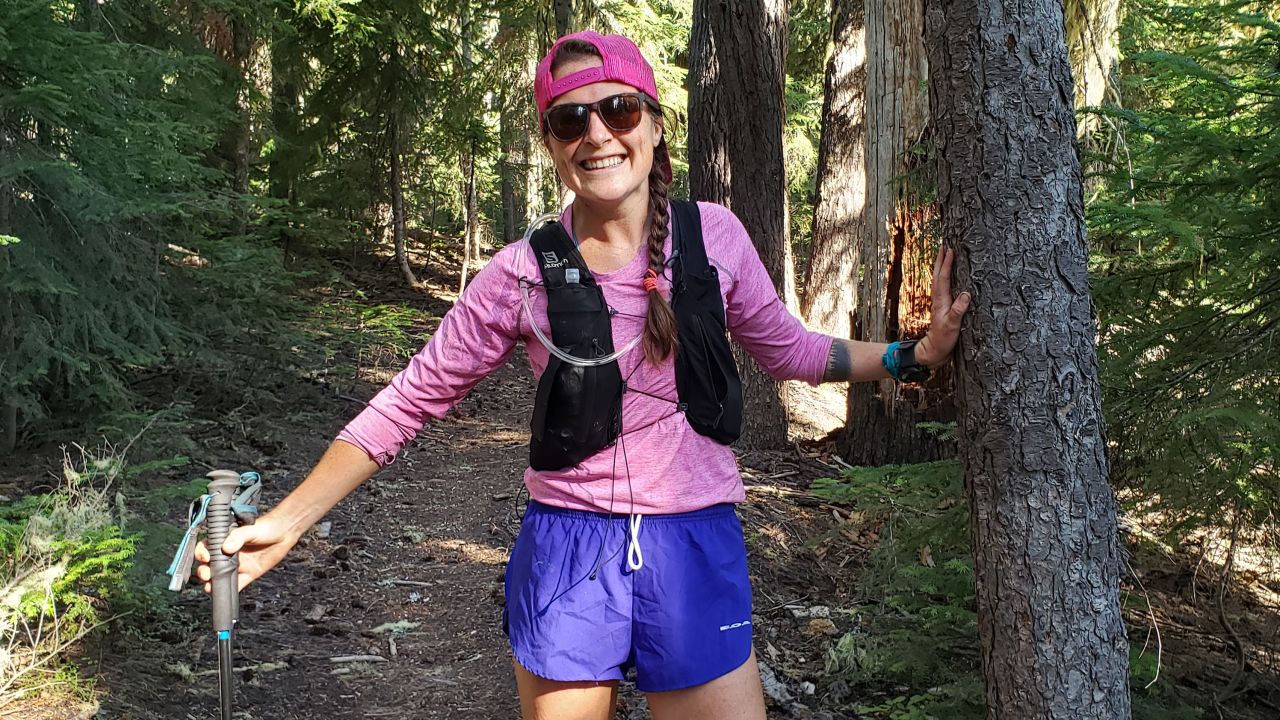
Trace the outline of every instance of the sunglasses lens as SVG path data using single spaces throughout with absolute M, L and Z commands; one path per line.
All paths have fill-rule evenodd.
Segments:
M 628 131 L 634 128 L 641 122 L 641 99 L 635 95 L 617 95 L 605 99 L 601 101 L 599 110 L 601 118 L 609 128 L 615 131 Z
M 548 130 L 558 141 L 567 142 L 576 139 L 585 133 L 588 125 L 590 110 L 587 106 L 579 104 L 566 104 L 551 108 L 546 115 Z

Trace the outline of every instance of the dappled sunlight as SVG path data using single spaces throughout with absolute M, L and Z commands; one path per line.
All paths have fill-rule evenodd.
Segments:
M 504 565 L 507 560 L 507 553 L 505 549 L 497 548 L 461 539 L 430 539 L 422 541 L 421 546 L 441 558 L 456 559 L 460 561 L 499 567 Z

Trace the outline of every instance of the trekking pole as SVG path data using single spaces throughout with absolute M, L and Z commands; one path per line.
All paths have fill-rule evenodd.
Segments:
M 209 473 L 208 493 L 195 501 L 189 510 L 188 529 L 168 571 L 172 577 L 169 588 L 175 591 L 181 590 L 190 574 L 194 558 L 195 541 L 201 528 L 206 528 L 206 542 L 210 557 L 213 622 L 218 652 L 221 720 L 231 720 L 233 699 L 232 634 L 238 618 L 238 558 L 223 553 L 222 546 L 233 525 L 253 524 L 258 511 L 256 505 L 261 486 L 260 477 L 254 471 L 241 474 L 224 470 L 216 470 Z

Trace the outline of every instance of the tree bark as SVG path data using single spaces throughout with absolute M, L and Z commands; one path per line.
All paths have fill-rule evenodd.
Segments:
M 0 377 L 9 376 L 16 370 L 11 365 L 15 360 L 15 320 L 13 312 L 13 300 L 11 291 L 0 288 L 0 372 Z M 0 456 L 10 455 L 17 447 L 17 405 L 6 395 L 0 396 Z M 0 235 L 14 235 L 11 218 L 11 206 L 12 188 L 9 182 L 0 180 Z M 4 111 L 0 108 L 0 168 L 8 164 L 10 151 L 9 130 L 5 123 Z M 11 271 L 11 261 L 9 248 L 0 242 L 0 279 Z
M 866 55 L 863 0 L 832 0 L 831 52 L 827 65 L 824 84 L 824 102 L 819 149 L 811 249 L 801 310 L 810 327 L 840 338 L 851 338 L 853 316 L 866 202 L 865 130 Z
M 294 65 L 296 51 L 291 42 L 293 32 L 286 21 L 291 19 L 285 6 L 276 6 L 275 32 L 271 42 L 271 109 L 273 148 L 268 167 L 268 192 L 273 201 L 291 202 L 294 196 L 294 143 L 298 135 L 297 120 L 299 113 L 299 89 Z M 279 231 L 283 262 L 288 265 L 291 251 L 292 227 L 283 223 Z
M 1113 88 L 1108 78 L 1118 58 L 1117 30 L 1120 17 L 1120 0 L 1067 0 L 1064 7 L 1067 45 L 1074 79 L 1074 104 L 1077 109 L 1087 106 L 1097 107 L 1107 99 L 1108 90 Z M 1096 129 L 1098 118 L 1093 115 L 1085 115 L 1077 128 L 1078 135 L 1083 135 Z M 1119 96 L 1112 90 L 1111 101 L 1119 103 Z
M 1127 642 L 1119 604 L 1121 562 L 1114 497 L 1108 484 L 1091 296 L 1088 282 L 1081 172 L 1076 148 L 1071 79 L 1060 4 L 1055 0 L 980 3 L 975 0 L 942 0 L 930 4 L 926 20 L 931 76 L 931 107 L 938 143 L 939 198 L 944 239 L 958 249 L 957 286 L 972 291 L 975 299 L 964 324 L 957 361 L 961 455 L 972 505 L 979 633 L 988 718 L 1015 720 L 1127 719 L 1130 715 Z
M 795 308 L 794 270 L 791 257 L 783 146 L 784 96 L 787 8 L 784 0 L 745 0 L 729 3 L 713 0 L 695 0 L 690 45 L 689 92 L 689 156 L 691 197 L 726 205 L 741 219 L 751 237 L 779 293 L 790 308 Z M 766 375 L 739 349 L 735 349 L 744 386 L 745 408 L 741 446 L 758 449 L 782 447 L 787 442 L 788 420 L 785 386 Z
M 921 336 L 928 330 L 933 250 L 929 231 L 936 211 L 926 199 L 928 178 L 921 175 L 929 116 L 927 88 L 928 69 L 923 42 L 923 5 L 921 0 L 889 0 L 866 5 L 866 202 L 860 258 L 863 268 L 859 283 L 854 338 L 878 343 Z M 943 371 L 925 385 L 901 386 L 891 380 L 850 385 L 848 396 L 848 423 L 838 445 L 848 461 L 859 465 L 923 462 L 953 455 L 955 446 L 919 426 L 923 422 L 945 423 L 954 420 L 950 371 Z
M 553 0 L 556 31 L 556 37 L 558 38 L 570 33 L 572 27 L 573 13 L 573 0 Z
M 465 287 L 468 280 L 469 266 L 476 256 L 477 232 L 478 227 L 476 187 L 475 176 L 475 143 L 473 142 L 469 152 L 463 156 L 462 169 L 464 176 L 465 216 L 464 239 L 460 277 L 459 295 Z
M 392 208 L 392 224 L 395 258 L 407 285 L 412 288 L 417 286 L 418 282 L 412 270 L 405 244 L 406 240 L 406 216 L 403 191 L 401 121 L 399 112 L 392 112 L 389 121 L 389 144 L 391 156 L 390 189 Z

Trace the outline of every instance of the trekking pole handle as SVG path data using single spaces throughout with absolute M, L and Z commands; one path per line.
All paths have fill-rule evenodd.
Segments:
M 212 605 L 214 629 L 219 639 L 228 639 L 236 619 L 238 601 L 238 558 L 223 554 L 222 546 L 235 522 L 232 506 L 236 494 L 240 487 L 240 474 L 225 470 L 214 470 L 207 475 L 210 479 L 208 490 L 210 497 L 206 521 L 208 551 L 210 556 Z

